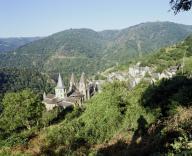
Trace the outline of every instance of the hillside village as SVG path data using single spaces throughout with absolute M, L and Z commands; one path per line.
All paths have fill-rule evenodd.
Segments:
M 106 82 L 113 82 L 114 80 L 123 81 L 128 81 L 130 89 L 132 89 L 142 81 L 145 81 L 152 84 L 164 78 L 169 79 L 176 75 L 177 71 L 179 70 L 180 66 L 171 66 L 167 69 L 166 69 L 162 72 L 161 73 L 155 72 L 155 68 L 150 67 L 146 66 L 143 67 L 139 61 L 138 63 L 129 67 L 127 72 L 119 72 L 121 71 L 109 73 L 106 77 L 108 78 L 105 80 L 92 80 L 92 81 L 85 78 L 85 73 L 82 73 L 79 83 L 77 82 L 73 73 L 72 72 L 68 90 L 67 88 L 64 84 L 60 74 L 59 74 L 58 78 L 57 85 L 55 88 L 55 94 L 46 94 L 44 91 L 43 99 L 42 103 L 44 103 L 48 111 L 52 110 L 55 107 L 59 106 L 65 108 L 77 106 L 79 107 L 87 100 L 88 100 L 94 95 L 98 92 L 101 92 L 102 88 L 101 90 L 102 85 Z
M 129 81 L 131 89 L 132 88 L 133 88 L 143 80 L 144 81 L 146 81 L 150 83 L 155 83 L 155 82 L 164 78 L 167 79 L 172 78 L 177 72 L 180 68 L 180 66 L 171 66 L 167 69 L 166 69 L 162 72 L 161 73 L 155 72 L 155 68 L 149 67 L 148 66 L 142 67 L 140 62 L 139 62 L 135 65 L 133 65 L 129 67 L 128 72 L 113 72 L 107 75 L 107 81 L 112 82 L 115 80 L 124 81 Z

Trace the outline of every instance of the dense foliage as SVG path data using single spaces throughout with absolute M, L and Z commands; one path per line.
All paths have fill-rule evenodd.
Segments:
M 161 112 L 162 115 L 165 116 L 169 115 L 175 111 L 174 108 L 178 108 L 176 107 L 180 105 L 187 107 L 191 106 L 192 96 L 192 80 L 183 76 L 178 76 L 168 80 L 163 80 L 158 83 L 158 84 L 150 86 L 148 88 L 142 96 L 142 104 L 147 107 L 154 109 L 160 108 Z
M 1 121 L 1 129 L 3 129 L 6 131 L 15 131 L 19 129 L 23 129 L 28 128 L 26 129 L 31 129 L 31 127 L 38 124 L 40 119 L 43 108 L 43 106 L 41 102 L 39 97 L 29 90 L 23 90 L 22 92 L 16 93 L 9 93 L 4 96 L 2 104 L 3 104 L 3 113 L 2 113 L 0 121 Z
M 18 91 L 29 88 L 36 92 L 37 93 L 41 93 L 41 94 L 45 91 L 47 92 L 52 90 L 52 85 L 48 76 L 44 74 L 42 74 L 36 70 L 23 69 L 9 68 L 1 68 L 0 71 L 0 103 L 2 99 L 4 94 L 7 92 L 13 92 Z

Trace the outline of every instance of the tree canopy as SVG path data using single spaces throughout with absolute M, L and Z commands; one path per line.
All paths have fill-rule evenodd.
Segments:
M 2 128 L 6 130 L 7 131 L 11 131 L 19 129 L 26 129 L 24 128 L 30 129 L 32 125 L 33 126 L 38 124 L 38 120 L 40 119 L 43 108 L 43 106 L 40 101 L 38 96 L 33 93 L 32 91 L 28 90 L 23 90 L 23 91 L 15 93 L 8 93 L 4 96 L 3 103 L 3 111 L 2 116 L 0 119 L 0 120 L 2 124 Z
M 192 4 L 192 0 L 172 0 L 170 1 L 171 7 L 171 8 L 174 12 L 176 14 L 180 12 L 181 11 L 189 11 L 191 8 Z

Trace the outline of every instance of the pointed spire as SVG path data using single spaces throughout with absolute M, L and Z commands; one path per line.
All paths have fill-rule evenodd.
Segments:
M 84 101 L 87 97 L 86 92 L 86 86 L 85 77 L 85 73 L 83 72 L 80 79 L 79 86 L 79 92 L 83 94 L 84 96 Z
M 71 91 L 77 88 L 76 87 L 76 86 L 74 73 L 72 73 L 70 81 L 69 91 Z
M 75 84 L 75 80 L 74 73 L 72 73 L 70 81 L 70 82 L 73 86 Z
M 64 87 L 62 79 L 60 73 L 59 74 L 58 80 L 56 88 L 58 88 L 63 89 Z
M 81 75 L 80 82 L 81 83 L 85 83 L 85 75 L 84 71 Z

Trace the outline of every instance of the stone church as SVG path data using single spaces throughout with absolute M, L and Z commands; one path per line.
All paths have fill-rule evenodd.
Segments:
M 82 73 L 79 83 L 76 82 L 74 74 L 72 73 L 68 91 L 67 89 L 64 85 L 63 81 L 60 74 L 59 73 L 57 84 L 55 88 L 55 94 L 46 94 L 44 91 L 43 99 L 42 103 L 44 103 L 48 111 L 53 109 L 55 107 L 60 106 L 64 108 L 77 106 L 81 106 L 84 101 L 89 99 L 92 96 L 98 91 L 98 87 L 97 83 L 92 82 L 86 83 L 88 82 L 85 78 L 85 73 Z

